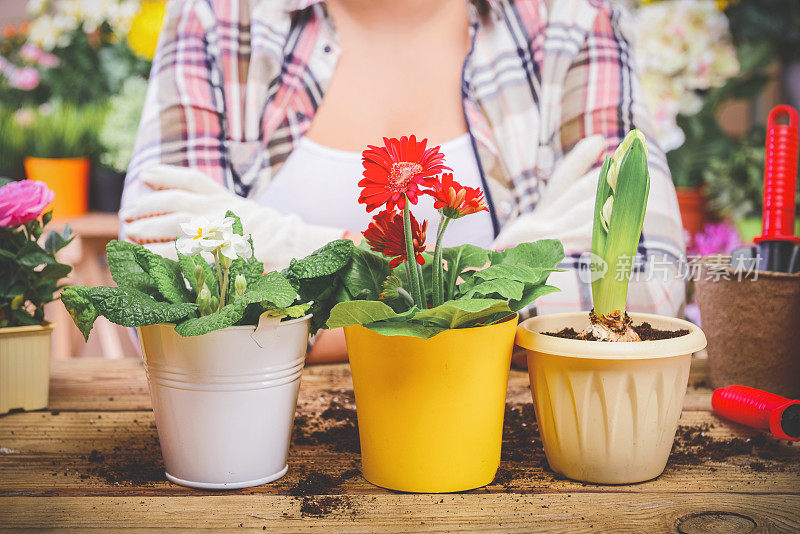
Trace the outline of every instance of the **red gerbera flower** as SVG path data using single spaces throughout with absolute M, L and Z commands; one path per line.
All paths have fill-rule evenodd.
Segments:
M 404 208 L 406 196 L 413 205 L 421 193 L 420 186 L 426 187 L 432 185 L 433 177 L 450 168 L 444 165 L 444 155 L 439 152 L 439 146 L 426 149 L 427 139 L 417 142 L 415 136 L 394 138 L 384 138 L 384 147 L 370 146 L 362 153 L 363 179 L 357 183 L 363 189 L 358 201 L 367 205 L 367 211 L 370 212 L 376 208 L 385 205 L 387 209 Z
M 447 173 L 442 175 L 441 180 L 434 181 L 432 189 L 424 191 L 435 198 L 434 207 L 437 209 L 442 209 L 445 216 L 454 219 L 458 218 L 481 211 L 488 211 L 485 201 L 484 194 L 479 188 L 475 188 L 464 186 L 453 180 L 453 174 Z
M 403 219 L 403 215 L 393 210 L 386 209 L 378 213 L 363 234 L 367 242 L 373 251 L 379 252 L 388 257 L 393 258 L 389 264 L 393 269 L 407 259 L 406 254 Z M 423 221 L 422 226 L 411 214 L 411 227 L 414 252 L 417 262 L 421 265 L 425 263 L 421 254 L 425 249 L 425 234 L 427 226 L 427 221 Z

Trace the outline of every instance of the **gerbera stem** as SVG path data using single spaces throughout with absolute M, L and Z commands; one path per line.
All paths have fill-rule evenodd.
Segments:
M 416 257 L 413 244 L 413 238 L 412 234 L 410 212 L 408 199 L 406 197 L 403 210 L 404 233 L 406 249 L 406 253 L 407 269 L 411 283 L 412 292 L 416 305 L 422 309 L 426 308 L 421 291 L 419 271 L 416 267 Z
M 441 305 L 444 301 L 444 292 L 443 253 L 442 243 L 444 233 L 451 219 L 442 215 L 438 226 L 433 265 L 434 275 L 433 303 L 434 307 Z

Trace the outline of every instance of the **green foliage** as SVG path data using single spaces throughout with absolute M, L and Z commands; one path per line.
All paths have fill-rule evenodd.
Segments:
M 16 227 L 0 227 L 0 270 L 3 274 L 0 278 L 0 327 L 7 327 L 43 324 L 44 320 L 44 304 L 55 300 L 54 295 L 60 288 L 59 281 L 71 271 L 71 267 L 56 261 L 55 254 L 72 240 L 71 230 L 67 224 L 61 233 L 53 231 L 46 238 L 42 247 L 39 242 L 45 227 L 51 219 L 52 213 L 48 212 L 42 216 L 41 220 L 34 220 Z
M 100 128 L 99 134 L 104 150 L 99 159 L 101 164 L 118 172 L 123 173 L 127 170 L 132 154 L 144 103 L 147 86 L 147 81 L 139 76 L 125 80 L 120 93 L 111 97 L 108 106 L 108 111 Z
M 291 319 L 305 316 L 309 310 L 319 310 L 327 320 L 326 300 L 342 288 L 340 270 L 349 265 L 354 248 L 351 242 L 333 242 L 304 259 L 294 261 L 284 274 L 277 272 L 263 273 L 263 265 L 252 257 L 248 260 L 236 259 L 231 266 L 231 288 L 224 306 L 203 311 L 199 298 L 202 288 L 208 289 L 208 300 L 221 299 L 216 270 L 199 255 L 190 256 L 180 255 L 177 262 L 159 256 L 139 245 L 113 240 L 107 247 L 107 256 L 110 270 L 117 287 L 90 287 L 76 286 L 65 289 L 62 300 L 82 334 L 87 338 L 97 317 L 102 316 L 117 324 L 134 327 L 162 323 L 176 323 L 176 331 L 182 336 L 195 336 L 236 325 L 256 325 L 262 313 Z M 247 283 L 241 296 L 233 289 L 234 267 L 245 277 Z M 236 217 L 235 231 L 242 232 L 241 224 Z M 201 273 L 202 287 L 198 282 L 198 268 Z
M 555 271 L 564 257 L 563 247 L 558 240 L 543 240 L 533 243 L 525 243 L 503 251 L 490 252 L 469 244 L 445 249 L 442 254 L 445 264 L 445 293 L 447 300 L 442 305 L 423 310 L 413 305 L 410 297 L 402 298 L 401 291 L 409 296 L 411 290 L 405 263 L 390 271 L 385 258 L 358 247 L 351 263 L 344 273 L 346 291 L 337 295 L 338 301 L 331 310 L 325 326 L 333 328 L 360 324 L 384 335 L 403 335 L 427 339 L 447 329 L 472 327 L 492 324 L 527 306 L 540 296 L 558 289 L 544 284 L 550 273 Z M 426 266 L 423 270 L 423 277 L 426 281 L 427 301 L 431 301 L 432 255 L 425 254 Z
M 25 176 L 24 165 L 24 159 L 26 155 L 29 136 L 25 128 L 17 119 L 12 109 L 4 106 L 0 105 L 0 149 L 0 175 L 4 175 L 13 178 L 21 178 Z
M 709 158 L 703 174 L 706 185 L 706 194 L 710 208 L 722 217 L 738 221 L 750 217 L 755 217 L 760 219 L 763 201 L 763 182 L 765 143 L 765 129 L 760 126 L 753 129 L 737 143 L 736 149 L 723 157 Z M 797 191 L 796 202 L 800 207 L 800 190 Z
M 98 129 L 105 112 L 105 107 L 101 105 L 88 104 L 79 107 L 64 101 L 56 100 L 33 112 L 33 123 L 25 131 L 28 136 L 25 155 L 43 158 L 57 158 L 96 157 L 101 151 L 98 135 Z

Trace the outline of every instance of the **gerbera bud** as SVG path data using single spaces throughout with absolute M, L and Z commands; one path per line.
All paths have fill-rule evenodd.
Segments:
M 247 286 L 247 282 L 245 277 L 241 274 L 236 276 L 234 284 L 236 295 L 237 297 L 241 297 L 245 293 Z
M 203 288 L 205 283 L 205 272 L 201 265 L 197 265 L 194 271 L 194 275 L 196 287 L 200 287 Z
M 435 198 L 434 207 L 440 210 L 445 217 L 455 219 L 482 211 L 488 211 L 483 193 L 480 189 L 463 186 L 454 180 L 452 173 L 444 173 L 441 178 L 433 183 L 432 188 L 424 192 Z

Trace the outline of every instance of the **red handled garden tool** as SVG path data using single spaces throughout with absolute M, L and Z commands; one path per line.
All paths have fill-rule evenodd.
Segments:
M 715 413 L 726 418 L 758 429 L 767 430 L 776 438 L 794 441 L 800 440 L 800 400 L 794 400 L 753 388 L 739 385 L 734 385 L 714 390 L 712 398 L 712 405 Z
M 754 239 L 756 246 L 739 248 L 733 251 L 730 265 L 739 269 L 794 273 L 800 271 L 800 238 L 794 235 L 795 215 L 795 203 L 798 155 L 798 112 L 790 106 L 782 105 L 774 108 L 770 113 L 767 126 L 764 177 L 764 189 L 762 223 L 762 234 Z M 778 124 L 782 119 L 788 119 L 786 124 Z

